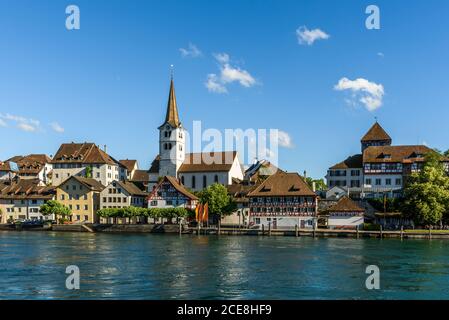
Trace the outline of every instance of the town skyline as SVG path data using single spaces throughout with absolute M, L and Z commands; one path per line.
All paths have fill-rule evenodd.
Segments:
M 26 13 L 29 19 L 15 19 L 22 11 L 24 3 L 10 5 L 2 11 L 0 24 L 4 30 L 15 30 L 14 37 L 7 35 L 10 51 L 0 53 L 4 76 L 1 89 L 0 133 L 8 137 L 1 144 L 0 159 L 5 160 L 16 155 L 43 153 L 54 155 L 59 145 L 65 142 L 93 142 L 101 146 L 107 145 L 109 153 L 118 159 L 137 159 L 143 169 L 147 169 L 158 151 L 157 129 L 165 113 L 171 64 L 173 64 L 180 116 L 186 129 L 191 132 L 193 120 L 202 120 L 204 128 L 215 128 L 223 131 L 228 128 L 276 128 L 288 134 L 289 138 L 279 153 L 279 167 L 291 172 L 306 171 L 315 178 L 323 178 L 329 166 L 358 151 L 360 139 L 377 118 L 399 145 L 426 144 L 432 148 L 447 149 L 448 132 L 443 130 L 449 111 L 444 107 L 449 100 L 443 89 L 447 83 L 442 67 L 448 48 L 444 40 L 444 21 L 439 19 L 435 3 L 408 8 L 409 22 L 397 21 L 392 17 L 403 6 L 380 1 L 382 24 L 381 30 L 367 30 L 364 25 L 366 4 L 326 4 L 327 10 L 318 10 L 318 4 L 285 2 L 283 8 L 273 5 L 270 14 L 264 4 L 236 3 L 232 5 L 209 4 L 203 9 L 221 12 L 217 26 L 194 11 L 198 3 L 172 5 L 159 3 L 141 4 L 140 13 L 132 5 L 112 1 L 103 15 L 97 4 L 79 0 L 82 20 L 80 31 L 69 31 L 64 28 L 64 5 L 47 2 L 25 5 L 34 7 Z M 364 104 L 356 99 L 353 106 L 352 94 L 357 86 L 371 91 L 371 98 L 377 99 L 374 104 Z M 421 21 L 438 33 L 431 43 L 424 38 L 425 34 L 409 21 Z M 182 31 L 165 21 L 170 13 L 179 24 L 199 18 L 202 23 L 190 25 Z M 272 15 L 278 22 L 285 16 L 285 22 L 263 28 L 263 20 Z M 258 15 L 251 26 L 245 24 L 245 14 L 254 9 Z M 207 23 L 217 39 L 212 39 L 200 27 Z M 410 43 L 398 49 L 391 42 L 399 38 Z M 236 6 L 239 10 L 232 24 L 227 21 Z M 278 50 L 267 48 L 261 35 L 266 36 L 270 46 L 279 46 Z M 116 25 L 106 23 L 120 17 L 121 23 Z M 244 43 L 248 35 L 253 35 L 251 45 Z M 329 19 L 331 14 L 340 15 L 342 19 Z M 236 33 L 241 27 L 244 31 L 242 35 Z M 8 63 L 14 53 L 14 63 Z M 417 60 L 426 62 L 417 66 Z M 40 62 L 31 65 L 27 61 Z

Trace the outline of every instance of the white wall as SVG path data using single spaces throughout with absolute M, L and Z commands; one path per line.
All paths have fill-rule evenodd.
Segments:
M 396 189 L 401 189 L 403 185 L 403 176 L 399 174 L 395 175 L 384 175 L 386 174 L 381 175 L 377 174 L 377 175 L 366 174 L 364 177 L 364 187 L 367 188 L 384 188 L 398 190 Z M 376 185 L 376 179 L 380 179 L 381 180 L 381 184 L 380 185 Z M 391 185 L 387 185 L 386 183 L 386 179 L 391 179 Z M 396 179 L 401 179 L 401 184 L 399 185 L 396 184 Z M 366 183 L 367 179 L 371 179 L 371 184 Z
M 111 165 L 105 164 L 97 165 L 93 164 L 92 167 L 92 178 L 98 181 L 105 186 L 112 182 L 112 181 L 120 179 L 120 174 L 118 165 Z M 64 168 L 53 168 L 53 173 L 52 186 L 58 186 L 67 179 L 71 176 L 78 176 L 85 177 L 86 173 L 86 168 L 92 165 L 81 164 L 80 167 L 74 168 L 69 168 L 70 164 L 62 164 Z
M 285 229 L 294 230 L 296 225 L 300 228 L 313 228 L 313 226 L 315 219 L 314 217 L 292 217 L 280 216 L 264 217 L 250 216 L 250 222 L 256 226 L 260 226 L 261 229 L 264 224 L 264 230 L 268 230 L 269 225 L 271 222 L 272 229 Z
M 343 226 L 354 227 L 362 225 L 364 222 L 364 217 L 362 216 L 356 216 L 352 215 L 344 216 L 333 216 L 331 215 L 328 220 L 328 227 L 332 228 L 333 227 L 341 227 Z

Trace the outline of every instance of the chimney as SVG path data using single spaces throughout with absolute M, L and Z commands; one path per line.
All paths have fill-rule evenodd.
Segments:
M 307 172 L 308 171 L 304 170 L 304 178 L 306 181 L 307 177 Z
M 104 145 L 104 152 L 107 153 L 107 145 Z

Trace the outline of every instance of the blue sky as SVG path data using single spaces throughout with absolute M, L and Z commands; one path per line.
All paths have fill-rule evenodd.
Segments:
M 329 166 L 360 150 L 359 140 L 373 123 L 375 116 L 393 138 L 394 144 L 413 144 L 422 143 L 445 150 L 449 148 L 449 81 L 447 76 L 449 51 L 449 19 L 443 14 L 449 10 L 448 1 L 244 1 L 100 1 L 39 1 L 1 0 L 0 5 L 0 135 L 0 160 L 19 154 L 42 153 L 54 154 L 61 143 L 90 141 L 102 145 L 107 144 L 109 153 L 117 158 L 136 158 L 145 169 L 158 151 L 157 129 L 164 117 L 169 85 L 170 64 L 175 64 L 175 84 L 181 120 L 190 132 L 193 120 L 201 120 L 204 128 L 277 128 L 289 134 L 292 146 L 280 149 L 278 165 L 285 170 L 301 172 L 306 169 L 313 177 L 323 177 Z M 81 12 L 81 30 L 69 31 L 65 28 L 65 8 L 72 3 L 78 5 Z M 381 30 L 367 30 L 365 8 L 371 4 L 379 5 L 381 17 Z M 328 36 L 309 44 L 299 44 L 297 30 L 303 26 L 312 33 L 319 30 Z M 227 92 L 211 92 L 205 85 L 210 74 L 215 74 L 214 83 Z M 359 99 L 369 96 L 382 105 L 371 111 Z M 183 56 L 180 47 L 191 51 L 189 43 L 195 46 L 202 54 Z M 216 55 L 226 53 L 230 59 L 220 63 Z

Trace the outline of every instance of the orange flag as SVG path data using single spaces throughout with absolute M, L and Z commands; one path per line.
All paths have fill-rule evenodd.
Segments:
M 202 221 L 205 222 L 209 221 L 208 220 L 208 204 L 207 202 L 204 206 L 203 211 L 203 217 Z
M 196 206 L 195 213 L 195 220 L 199 222 L 200 221 L 200 217 L 202 214 L 202 206 L 203 205 L 199 204 Z

